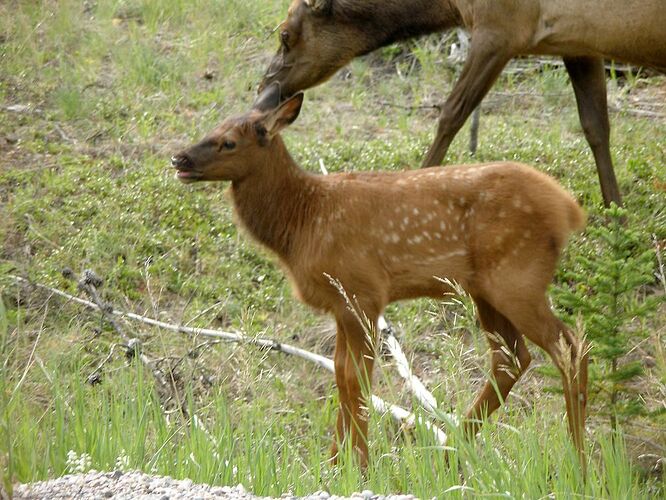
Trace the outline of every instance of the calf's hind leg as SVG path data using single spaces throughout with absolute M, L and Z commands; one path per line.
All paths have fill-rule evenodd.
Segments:
M 586 344 L 575 336 L 560 320 L 556 318 L 546 301 L 545 294 L 537 299 L 527 301 L 525 297 L 506 297 L 502 302 L 501 312 L 516 326 L 517 330 L 548 353 L 561 374 L 566 405 L 569 428 L 573 441 L 582 459 L 584 458 L 584 438 L 587 396 L 587 380 L 588 360 Z
M 521 335 L 510 322 L 499 312 L 483 299 L 474 297 L 481 325 L 488 333 L 487 338 L 491 348 L 491 377 L 482 388 L 466 415 L 465 429 L 468 435 L 472 436 L 476 434 L 481 424 L 481 419 L 490 415 L 504 402 L 512 388 L 519 378 L 527 369 L 531 361 L 531 357 Z

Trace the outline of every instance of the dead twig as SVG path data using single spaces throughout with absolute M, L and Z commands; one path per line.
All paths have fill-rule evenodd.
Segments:
M 664 270 L 664 264 L 662 259 L 660 246 L 656 234 L 652 234 L 652 236 L 655 248 L 655 252 L 658 263 L 658 270 L 657 274 L 663 286 L 665 294 L 666 292 L 666 274 Z
M 382 105 L 380 106 L 390 107 L 407 110 L 434 110 L 441 111 L 441 105 L 437 104 L 417 105 L 401 105 L 386 101 L 377 101 L 377 104 Z
M 78 288 L 90 297 L 104 318 L 124 341 L 125 355 L 128 359 L 138 359 L 149 371 L 157 383 L 158 393 L 161 397 L 163 410 L 166 411 L 166 406 L 170 400 L 175 400 L 178 409 L 184 417 L 188 416 L 187 408 L 178 390 L 172 369 L 167 377 L 160 367 L 158 363 L 143 352 L 142 343 L 138 338 L 131 337 L 127 334 L 113 315 L 113 306 L 101 298 L 98 290 L 104 281 L 91 270 L 85 270 L 78 282 Z M 101 369 L 111 358 L 113 348 L 110 353 L 88 378 L 88 382 L 93 385 L 101 381 Z M 71 269 L 64 269 L 62 274 L 66 278 L 76 280 L 76 274 Z

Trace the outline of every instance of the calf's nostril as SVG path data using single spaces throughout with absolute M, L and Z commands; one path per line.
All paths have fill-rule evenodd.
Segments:
M 171 163 L 173 167 L 180 168 L 190 168 L 193 166 L 192 162 L 189 157 L 183 154 L 179 154 L 171 157 Z

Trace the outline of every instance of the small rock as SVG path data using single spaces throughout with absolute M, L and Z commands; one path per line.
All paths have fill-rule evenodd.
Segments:
M 19 113 L 24 113 L 30 111 L 30 105 L 17 104 L 15 105 L 6 106 L 5 108 L 7 111 Z

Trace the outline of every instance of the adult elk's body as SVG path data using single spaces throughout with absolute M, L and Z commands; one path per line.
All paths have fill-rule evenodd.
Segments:
M 605 204 L 621 200 L 613 169 L 609 146 L 609 127 L 603 57 L 625 61 L 666 70 L 666 6 L 662 0 L 307 0 L 293 0 L 287 18 L 280 26 L 281 47 L 273 59 L 260 86 L 260 90 L 273 81 L 280 82 L 285 97 L 324 81 L 353 58 L 401 39 L 458 26 L 466 28 L 471 33 L 471 43 L 467 60 L 459 78 L 442 108 L 435 140 L 427 153 L 423 166 L 440 165 L 452 140 L 469 115 L 481 101 L 508 61 L 518 55 L 542 54 L 562 56 L 574 89 L 583 130 L 594 155 Z
M 575 201 L 553 179 L 529 167 L 515 163 L 496 163 L 417 170 L 393 173 L 344 173 L 325 176 L 312 175 L 297 167 L 277 132 L 295 119 L 300 109 L 303 94 L 296 95 L 271 112 L 255 110 L 224 122 L 204 140 L 171 158 L 179 179 L 186 182 L 206 180 L 231 181 L 231 194 L 239 220 L 253 237 L 277 254 L 290 275 L 299 298 L 312 307 L 333 314 L 337 323 L 335 373 L 340 399 L 337 438 L 350 438 L 363 464 L 367 463 L 367 425 L 362 394 L 363 381 L 371 376 L 374 356 L 363 325 L 328 277 L 336 279 L 361 313 L 366 315 L 373 333 L 379 317 L 389 302 L 418 297 L 439 297 L 451 289 L 437 277 L 454 279 L 472 295 L 492 349 L 492 376 L 469 409 L 465 426 L 473 435 L 481 418 L 497 409 L 531 361 L 523 336 L 547 350 L 562 373 L 569 425 L 576 446 L 582 451 L 586 400 L 587 360 L 582 343 L 552 314 L 546 295 L 561 250 L 571 232 L 582 227 L 585 216 Z

